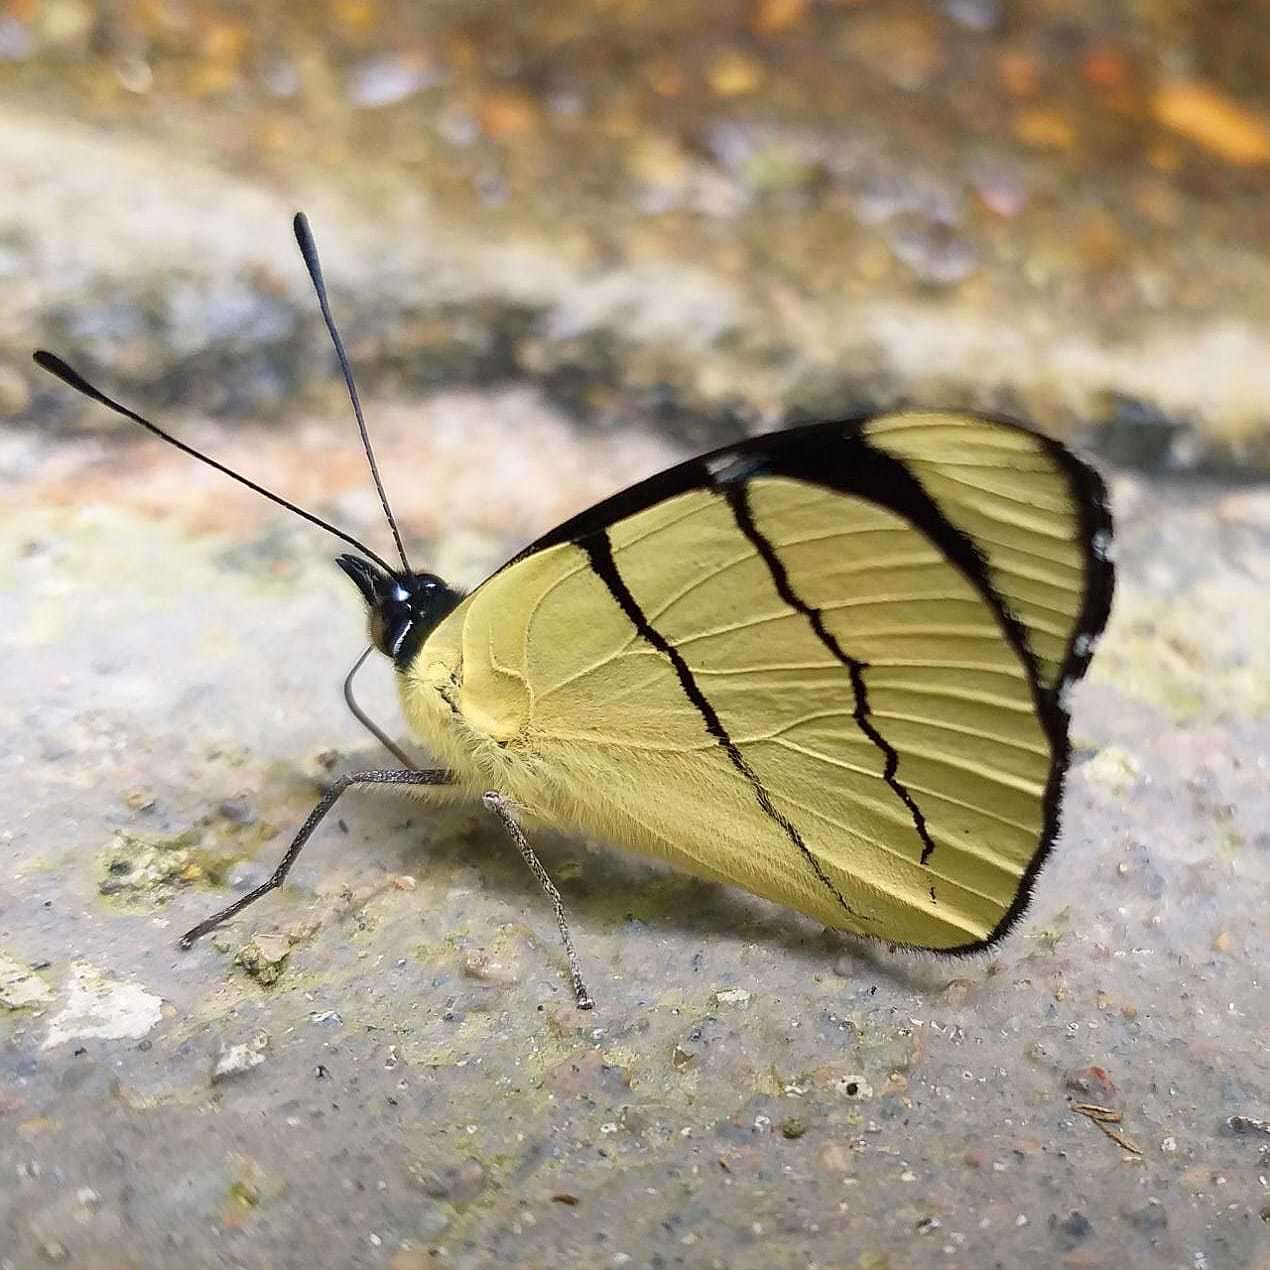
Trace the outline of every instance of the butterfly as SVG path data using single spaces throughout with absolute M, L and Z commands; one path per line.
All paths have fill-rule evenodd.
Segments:
M 1069 762 L 1069 691 L 1085 672 L 1109 614 L 1114 587 L 1113 530 L 1106 489 L 1097 472 L 1063 445 L 1009 420 L 956 411 L 906 411 L 811 424 L 748 438 L 672 467 L 610 497 L 543 535 L 467 594 L 410 564 L 381 480 L 308 225 L 301 213 L 293 225 L 342 369 L 401 564 L 390 563 L 342 531 L 198 452 L 102 393 L 53 354 L 39 351 L 35 361 L 71 386 L 332 533 L 356 549 L 337 558 L 367 607 L 371 647 L 393 663 L 405 720 L 443 767 L 421 771 L 360 711 L 345 684 L 354 712 L 404 765 L 344 775 L 321 798 L 268 881 L 187 932 L 184 947 L 280 885 L 314 829 L 348 788 L 377 785 L 432 799 L 479 799 L 499 819 L 554 905 L 578 1006 L 592 1005 L 558 894 L 521 824 L 545 824 L 662 858 L 689 873 L 741 887 L 841 931 L 944 954 L 976 951 L 997 942 L 1025 911 L 1034 882 L 1059 833 L 1064 778 Z

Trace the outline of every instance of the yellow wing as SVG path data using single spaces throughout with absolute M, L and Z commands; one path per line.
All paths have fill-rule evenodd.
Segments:
M 911 414 L 852 424 L 823 424 L 755 439 L 664 473 L 562 526 L 480 587 L 429 637 L 403 678 L 409 717 L 471 785 L 500 788 L 534 817 L 658 855 L 699 874 L 736 884 L 837 927 L 927 949 L 967 949 L 992 941 L 1021 913 L 1032 878 L 1055 835 L 1068 740 L 1061 693 L 1083 670 L 1110 602 L 1109 523 L 1098 478 L 1062 448 L 1016 426 L 969 416 Z

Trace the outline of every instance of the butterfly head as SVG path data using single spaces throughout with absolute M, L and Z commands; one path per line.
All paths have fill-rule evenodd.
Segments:
M 337 564 L 356 585 L 368 607 L 370 637 L 376 648 L 401 668 L 408 665 L 421 643 L 454 608 L 463 597 L 435 575 L 423 572 L 389 572 L 351 553 L 337 557 Z

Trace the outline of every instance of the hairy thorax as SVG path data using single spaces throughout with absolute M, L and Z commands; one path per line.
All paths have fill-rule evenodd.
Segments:
M 473 622 L 470 608 L 464 605 L 430 636 L 409 668 L 401 673 L 399 687 L 403 710 L 413 730 L 473 795 L 493 788 L 525 804 L 526 811 L 535 812 L 544 801 L 540 777 L 527 744 L 530 710 L 529 689 L 521 676 L 497 668 L 480 644 L 480 622 Z

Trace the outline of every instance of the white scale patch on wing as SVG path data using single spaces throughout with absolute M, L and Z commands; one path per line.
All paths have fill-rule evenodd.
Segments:
M 705 460 L 706 469 L 716 486 L 722 486 L 747 479 L 761 470 L 764 463 L 758 456 L 730 453 L 714 456 Z

